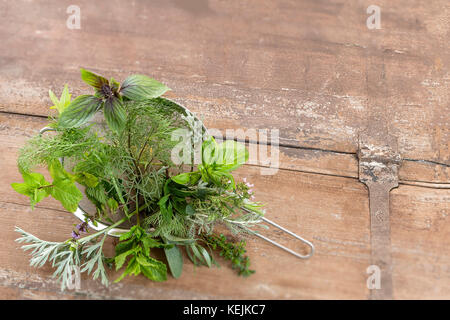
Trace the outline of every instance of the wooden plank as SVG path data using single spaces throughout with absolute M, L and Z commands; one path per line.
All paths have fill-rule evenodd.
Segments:
M 58 91 L 68 82 L 76 95 L 87 89 L 79 78 L 78 68 L 83 66 L 122 80 L 127 74 L 135 72 L 148 74 L 167 83 L 174 91 L 169 95 L 204 116 L 209 127 L 226 128 L 281 128 L 281 141 L 286 144 L 349 152 L 356 152 L 358 134 L 372 122 L 370 96 L 384 96 L 385 102 L 381 108 L 386 115 L 389 131 L 399 138 L 399 152 L 406 158 L 432 160 L 449 165 L 450 150 L 449 113 L 450 54 L 447 44 L 448 1 L 442 0 L 424 3 L 417 1 L 378 1 L 382 14 L 382 30 L 370 30 L 366 28 L 367 7 L 373 3 L 368 0 L 357 2 L 334 0 L 328 3 L 313 1 L 233 1 L 226 4 L 220 1 L 192 1 L 190 5 L 180 1 L 135 1 L 132 5 L 119 1 L 92 2 L 79 0 L 82 20 L 80 31 L 66 28 L 66 4 L 59 1 L 25 1 L 3 2 L 0 7 L 2 50 L 0 54 L 0 110 L 13 112 L 46 115 L 49 102 L 47 95 L 48 88 Z M 383 74 L 386 90 L 367 84 L 367 58 L 376 61 L 374 67 Z
M 450 189 L 435 189 L 412 186 L 401 186 L 391 191 L 391 237 L 392 249 L 394 297 L 398 299 L 450 299 L 450 254 L 447 243 L 450 238 L 450 206 Z
M 279 164 L 279 169 L 324 174 L 334 176 L 338 176 L 354 178 L 358 178 L 358 163 L 356 157 L 352 154 L 339 153 L 316 150 L 280 147 Z M 37 134 L 37 132 L 47 124 L 47 118 L 31 117 L 21 115 L 0 113 L 0 145 L 2 145 L 4 151 L 0 155 L 0 166 L 12 168 L 10 172 L 5 170 L 0 171 L 0 179 L 6 181 L 5 175 L 10 175 L 11 172 L 15 173 L 13 181 L 8 182 L 20 181 L 20 176 L 18 172 L 14 167 L 17 157 L 17 152 L 25 143 L 27 139 Z M 448 182 L 447 173 L 440 165 L 415 162 L 403 162 L 399 172 L 400 181 L 411 183 L 414 181 L 426 181 L 431 188 L 436 184 Z M 15 192 L 10 188 L 5 188 L 4 195 L 13 199 L 17 198 Z M 257 157 L 255 166 L 264 166 Z M 269 155 L 272 149 L 269 147 Z M 276 174 L 276 170 L 272 173 Z M 60 208 L 57 206 L 52 208 Z

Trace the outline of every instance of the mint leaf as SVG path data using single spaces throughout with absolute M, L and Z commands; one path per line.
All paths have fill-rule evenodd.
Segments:
M 22 172 L 22 176 L 24 180 L 24 183 L 12 183 L 11 186 L 15 191 L 21 194 L 28 196 L 30 200 L 31 207 L 34 208 L 34 205 L 41 201 L 41 200 L 49 195 L 49 189 L 51 189 L 50 183 L 46 181 L 44 176 L 40 173 L 36 173 Z
M 84 195 L 80 192 L 72 180 L 68 179 L 58 179 L 53 180 L 53 186 L 50 190 L 50 194 L 57 200 L 61 202 L 61 203 L 65 209 L 71 212 L 75 212 L 78 206 L 78 204 L 82 199 Z
M 11 187 L 17 192 L 23 195 L 29 196 L 33 196 L 34 192 L 33 191 L 34 188 L 26 183 L 11 183 Z
M 98 185 L 98 178 L 91 174 L 86 172 L 79 172 L 75 174 L 75 181 L 87 187 L 94 188 Z
M 115 256 L 114 261 L 116 266 L 116 270 L 118 270 L 122 267 L 125 262 L 127 257 L 130 255 L 135 253 L 135 249 L 133 248 L 119 255 Z
M 49 171 L 53 179 L 52 188 L 50 188 L 50 193 L 56 200 L 60 201 L 65 209 L 71 212 L 75 212 L 78 206 L 78 203 L 82 200 L 83 196 L 80 190 L 79 191 L 74 182 L 75 176 L 65 171 L 61 163 L 57 159 L 49 165 Z
M 29 185 L 34 187 L 38 187 L 43 186 L 51 184 L 50 183 L 46 181 L 44 176 L 42 174 L 38 173 L 23 172 L 22 175 L 25 183 Z
M 35 188 L 34 191 L 33 196 L 31 200 L 32 206 L 33 206 L 38 203 L 42 200 L 49 195 L 48 189 L 44 188 Z
M 139 274 L 140 270 L 140 266 L 135 257 L 134 257 L 130 259 L 130 260 L 125 271 L 114 281 L 116 283 L 120 281 L 126 276 L 129 274 L 133 274 L 134 273 L 135 275 Z
M 49 96 L 51 100 L 54 105 L 49 108 L 52 109 L 58 109 L 59 112 L 59 107 L 60 103 L 59 100 L 53 92 L 52 90 L 49 90 Z
M 151 257 L 141 255 L 136 259 L 140 265 L 140 270 L 145 276 L 151 280 L 159 282 L 167 280 L 167 268 L 165 264 Z
M 59 102 L 60 102 L 60 107 L 58 110 L 62 113 L 66 107 L 70 104 L 71 100 L 71 94 L 69 94 L 68 86 L 66 83 L 65 85 L 61 95 Z
M 160 96 L 170 89 L 163 84 L 155 80 L 143 75 L 132 75 L 127 77 L 123 83 L 121 88 L 120 93 L 131 100 L 140 101 L 148 99 L 156 98 Z
M 72 181 L 74 181 L 75 177 L 64 169 L 60 161 L 58 160 L 53 160 L 48 167 L 50 174 L 53 179 L 68 179 Z

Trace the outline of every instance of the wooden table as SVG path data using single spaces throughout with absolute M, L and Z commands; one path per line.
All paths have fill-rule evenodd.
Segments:
M 416 0 L 376 1 L 381 10 L 381 29 L 368 29 L 367 10 L 373 1 L 317 0 L 299 1 L 219 1 L 195 0 L 77 1 L 81 16 L 81 29 L 69 29 L 66 24 L 69 14 L 65 11 L 72 1 L 16 1 L 0 3 L 0 147 L 0 232 L 0 299 L 106 299 L 110 298 L 163 299 L 223 298 L 242 299 L 287 299 L 450 298 L 450 116 L 450 4 L 448 0 L 422 1 Z M 238 171 L 238 177 L 247 176 L 255 185 L 257 199 L 266 203 L 267 217 L 300 234 L 316 245 L 314 258 L 303 261 L 258 239 L 249 242 L 248 249 L 256 274 L 246 279 L 238 277 L 223 263 L 220 269 L 195 268 L 187 262 L 182 277 L 155 284 L 139 276 L 105 288 L 83 276 L 81 290 L 60 292 L 49 265 L 37 270 L 28 266 L 28 255 L 17 248 L 15 225 L 48 240 L 65 240 L 76 219 L 55 201 L 48 198 L 31 211 L 26 198 L 15 193 L 8 184 L 21 180 L 15 163 L 20 146 L 45 125 L 51 103 L 47 95 L 49 88 L 59 94 L 66 82 L 75 97 L 88 89 L 79 76 L 80 66 L 122 80 L 129 74 L 142 73 L 162 81 L 173 90 L 166 95 L 203 117 L 210 128 L 280 129 L 280 168 L 275 175 L 261 175 L 261 164 L 248 165 Z M 366 159 L 362 153 L 368 145 L 391 150 L 375 160 L 393 166 L 387 177 L 399 185 L 391 191 L 382 183 L 368 189 L 363 182 L 373 155 Z M 378 291 L 367 288 L 367 267 L 381 260 L 385 287 Z M 302 250 L 301 246 L 282 233 L 271 230 L 267 235 L 292 248 Z M 402 159 L 393 164 L 393 154 Z

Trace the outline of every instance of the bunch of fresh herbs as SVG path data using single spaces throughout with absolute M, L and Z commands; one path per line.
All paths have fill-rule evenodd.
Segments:
M 225 236 L 214 234 L 215 226 L 221 222 L 234 233 L 244 232 L 261 222 L 261 205 L 254 202 L 249 183 L 236 182 L 231 172 L 248 160 L 248 152 L 244 146 L 234 141 L 217 142 L 211 137 L 203 136 L 201 165 L 187 169 L 182 165 L 175 165 L 170 156 L 175 144 L 171 136 L 178 128 L 191 128 L 192 115 L 181 113 L 174 103 L 161 97 L 168 89 L 165 85 L 142 75 L 132 75 L 121 83 L 82 69 L 81 78 L 94 89 L 94 95 L 82 95 L 72 100 L 66 84 L 59 100 L 50 90 L 50 97 L 59 114 L 50 118 L 49 126 L 55 133 L 47 135 L 38 135 L 30 139 L 20 152 L 17 164 L 23 178 L 23 183 L 13 183 L 12 187 L 18 192 L 29 197 L 32 208 L 47 196 L 57 199 L 66 210 L 75 213 L 81 200 L 86 197 L 97 209 L 72 231 L 72 237 L 64 242 L 50 242 L 44 241 L 20 229 L 15 229 L 22 235 L 17 241 L 24 244 L 24 250 L 32 249 L 30 264 L 39 268 L 49 261 L 56 269 L 54 276 L 60 280 L 62 290 L 68 286 L 76 269 L 101 278 L 103 284 L 108 284 L 105 266 L 113 264 L 117 270 L 125 268 L 116 282 L 128 275 L 143 275 L 154 281 L 165 281 L 168 268 L 176 279 L 181 275 L 183 263 L 182 247 L 194 264 L 210 266 L 217 264 L 212 255 L 212 250 L 219 250 L 221 255 L 230 261 L 240 275 L 250 275 L 249 260 L 245 255 L 245 242 L 232 243 Z M 104 243 L 110 229 L 127 224 L 131 227 L 129 231 L 121 235 L 113 257 L 105 257 L 103 251 Z M 110 226 L 93 234 L 88 234 L 87 223 L 96 225 L 98 220 Z M 150 255 L 155 250 L 163 250 L 168 264 Z M 51 179 L 47 179 L 34 170 L 39 167 L 47 167 Z M 107 123 L 90 121 L 98 111 L 102 112 Z

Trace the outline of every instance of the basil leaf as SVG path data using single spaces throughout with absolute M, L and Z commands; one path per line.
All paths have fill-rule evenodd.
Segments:
M 62 128 L 66 128 L 77 127 L 83 124 L 89 120 L 102 105 L 102 100 L 94 96 L 90 95 L 81 95 L 72 101 L 59 117 L 58 123 Z
M 126 113 L 121 101 L 115 97 L 107 99 L 104 105 L 104 115 L 107 123 L 110 128 L 114 131 L 120 133 L 125 126 L 126 120 Z
M 93 87 L 96 89 L 100 90 L 104 84 L 108 84 L 108 80 L 105 78 L 101 76 L 89 71 L 82 68 L 80 69 L 81 73 L 81 77 L 84 82 Z
M 176 246 L 171 247 L 173 248 L 165 248 L 164 250 L 170 270 L 174 278 L 178 278 L 181 276 L 183 265 L 183 259 L 180 251 L 178 247 Z
M 249 156 L 248 151 L 244 145 L 235 141 L 228 140 L 218 145 L 217 152 L 218 160 L 217 158 L 216 164 L 218 164 L 219 170 L 223 172 L 227 172 L 235 170 L 247 161 Z
M 187 184 L 190 180 L 190 173 L 182 173 L 175 176 L 171 177 L 172 180 L 177 183 L 183 185 Z
M 217 150 L 218 146 L 214 138 L 210 137 L 209 139 L 204 141 L 202 145 L 202 164 L 208 166 L 206 165 L 211 165 L 215 163 L 217 159 Z
M 156 98 L 160 96 L 170 89 L 163 84 L 155 80 L 143 75 L 132 75 L 127 77 L 123 83 L 120 92 L 122 94 L 129 99 L 137 101 L 149 99 Z

